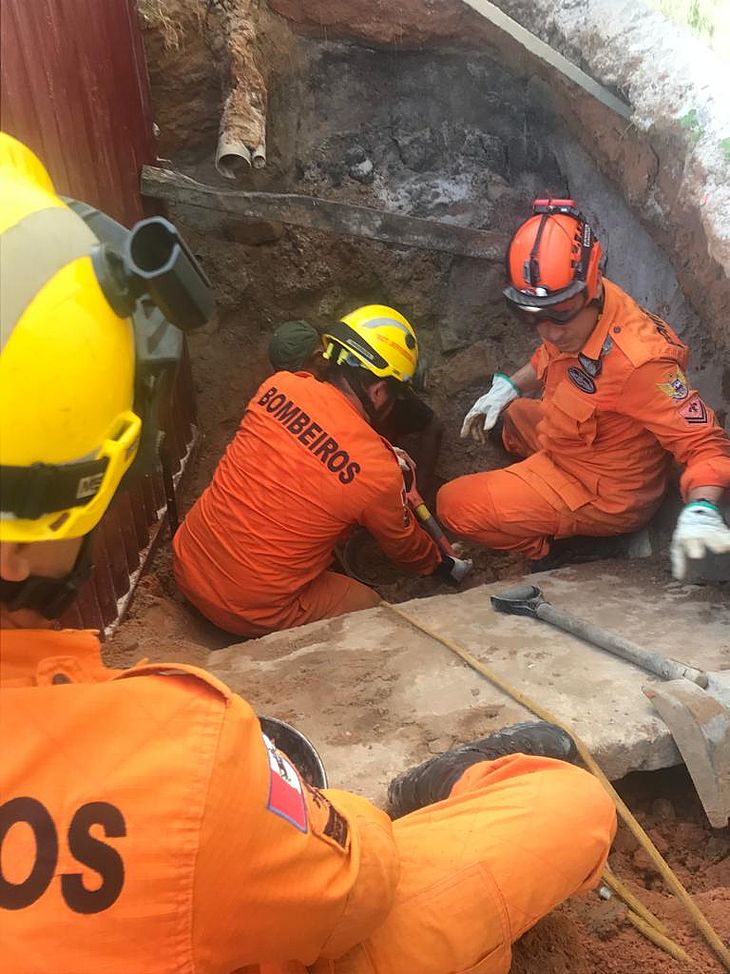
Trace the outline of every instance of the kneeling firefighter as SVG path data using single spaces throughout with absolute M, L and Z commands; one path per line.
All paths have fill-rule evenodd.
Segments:
M 361 797 L 335 790 L 316 791 L 303 782 L 289 760 L 271 746 L 249 704 L 203 670 L 173 663 L 142 665 L 120 672 L 102 666 L 97 638 L 90 632 L 51 629 L 52 621 L 73 594 L 78 554 L 109 504 L 146 431 L 148 394 L 164 371 L 150 357 L 163 339 L 177 345 L 174 326 L 158 317 L 153 343 L 146 328 L 158 300 L 173 322 L 194 324 L 206 315 L 208 290 L 168 223 L 153 226 L 157 258 L 166 239 L 170 260 L 145 268 L 133 256 L 144 237 L 133 231 L 122 248 L 104 247 L 82 219 L 60 200 L 39 161 L 17 141 L 0 134 L 0 257 L 2 348 L 0 356 L 0 565 L 3 583 L 0 608 L 0 736 L 4 745 L 0 779 L 0 926 L 5 974 L 172 974 L 183 970 L 200 974 L 302 974 L 306 967 L 318 974 L 452 974 L 466 970 L 502 974 L 510 967 L 510 942 L 566 896 L 597 883 L 615 827 L 613 806 L 594 778 L 571 764 L 573 745 L 563 732 L 541 723 L 511 728 L 436 758 L 395 782 L 390 794 L 394 815 L 438 803 L 394 821 Z
M 367 529 L 393 563 L 422 575 L 437 574 L 458 582 L 470 563 L 444 555 L 419 525 L 406 501 L 402 472 L 394 449 L 373 427 L 391 411 L 401 386 L 410 382 L 418 364 L 418 346 L 414 330 L 404 316 L 393 308 L 371 304 L 354 311 L 324 331 L 325 359 L 330 363 L 323 382 L 310 373 L 277 372 L 263 383 L 248 405 L 240 426 L 208 487 L 189 513 L 173 541 L 175 577 L 182 592 L 205 616 L 222 628 L 241 635 L 258 635 L 373 606 L 380 601 L 378 594 L 360 582 L 330 570 L 334 549 L 357 524 Z

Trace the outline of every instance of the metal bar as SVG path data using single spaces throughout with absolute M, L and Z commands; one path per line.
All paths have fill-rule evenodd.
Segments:
M 143 195 L 177 203 L 221 211 L 229 215 L 266 220 L 346 236 L 362 237 L 400 246 L 431 250 L 502 262 L 510 237 L 500 232 L 449 224 L 337 201 L 325 200 L 303 195 L 234 191 L 203 184 L 176 171 L 143 165 L 140 184 Z
M 510 17 L 488 0 L 464 0 L 467 4 L 482 16 L 511 37 L 526 50 L 554 68 L 570 81 L 581 87 L 589 94 L 620 116 L 628 120 L 632 118 L 633 109 L 631 105 L 613 94 L 565 57 Z

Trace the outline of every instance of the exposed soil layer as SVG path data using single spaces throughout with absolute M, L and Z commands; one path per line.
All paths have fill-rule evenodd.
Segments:
M 610 862 L 615 872 L 656 916 L 666 923 L 670 936 L 687 952 L 697 966 L 677 961 L 644 939 L 625 919 L 625 909 L 616 898 L 603 902 L 596 893 L 570 901 L 532 930 L 515 947 L 512 974 L 656 974 L 684 974 L 721 971 L 721 967 L 689 919 L 682 906 L 666 888 L 645 853 L 625 827 L 620 827 Z M 722 939 L 730 938 L 730 829 L 713 830 L 709 827 L 690 780 L 683 767 L 649 774 L 631 775 L 618 784 L 618 790 Z

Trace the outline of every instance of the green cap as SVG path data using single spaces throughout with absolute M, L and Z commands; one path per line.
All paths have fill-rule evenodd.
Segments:
M 291 320 L 283 323 L 276 328 L 270 339 L 268 351 L 269 359 L 273 368 L 278 371 L 299 371 L 315 349 L 321 342 L 319 334 L 315 328 L 304 320 Z

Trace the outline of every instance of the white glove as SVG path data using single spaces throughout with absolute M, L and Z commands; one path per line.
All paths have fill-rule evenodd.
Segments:
M 501 412 L 511 401 L 520 396 L 520 392 L 506 375 L 499 373 L 495 373 L 490 391 L 478 399 L 466 415 L 461 430 L 460 438 L 465 438 L 470 434 L 479 442 L 484 442 L 484 434 L 494 427 Z
M 730 552 L 730 530 L 725 523 L 719 510 L 707 501 L 690 501 L 682 510 L 676 525 L 671 544 L 671 559 L 673 576 L 677 579 L 682 579 L 686 576 L 687 558 L 700 560 L 708 551 L 720 554 Z

